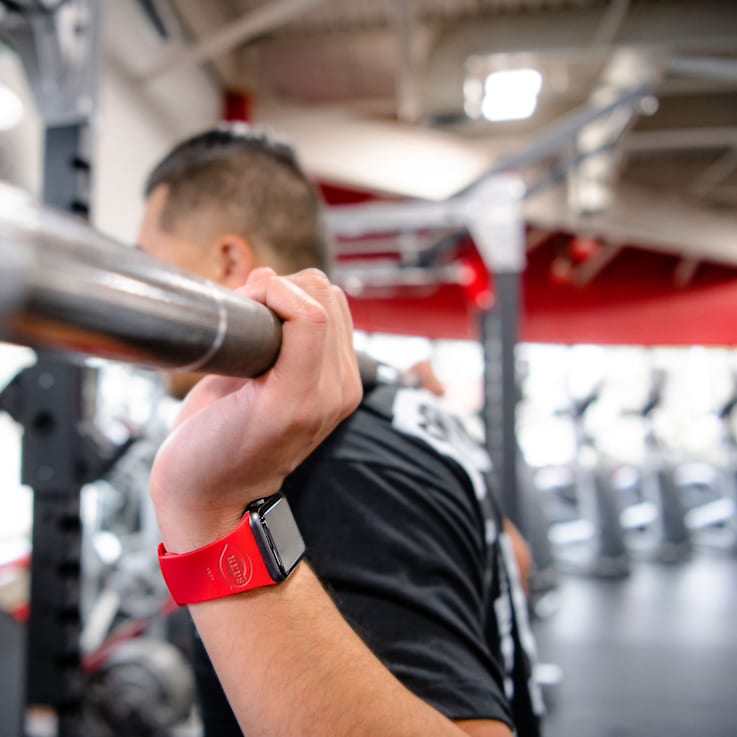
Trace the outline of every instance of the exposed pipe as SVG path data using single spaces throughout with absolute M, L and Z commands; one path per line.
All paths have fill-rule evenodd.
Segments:
M 732 83 L 737 82 L 737 60 L 729 58 L 715 57 L 692 57 L 680 56 L 670 59 L 668 66 L 670 72 L 690 76 L 721 80 Z
M 643 130 L 634 132 L 623 141 L 623 149 L 629 153 L 642 153 L 675 150 L 691 150 L 730 147 L 737 146 L 737 126 L 727 126 L 708 128 L 682 128 L 651 130 Z

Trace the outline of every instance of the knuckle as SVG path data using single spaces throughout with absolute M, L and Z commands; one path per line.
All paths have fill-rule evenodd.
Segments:
M 317 268 L 311 267 L 299 272 L 298 276 L 300 281 L 306 286 L 316 289 L 327 290 L 332 286 L 326 274 Z
M 253 268 L 249 274 L 247 281 L 257 281 L 269 277 L 275 276 L 275 272 L 272 268 L 264 266 L 258 266 Z
M 330 284 L 330 293 L 338 306 L 346 313 L 350 316 L 350 310 L 347 296 L 341 287 L 333 284 Z

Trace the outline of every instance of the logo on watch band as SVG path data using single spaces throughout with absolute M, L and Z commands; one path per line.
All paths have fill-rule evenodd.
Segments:
M 253 573 L 253 566 L 250 557 L 242 550 L 230 544 L 225 544 L 219 558 L 219 565 L 220 573 L 224 581 L 232 588 L 243 588 L 247 586 L 251 580 Z

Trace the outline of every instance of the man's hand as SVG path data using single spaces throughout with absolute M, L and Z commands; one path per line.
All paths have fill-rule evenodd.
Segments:
M 320 271 L 309 269 L 288 277 L 279 277 L 270 269 L 256 269 L 238 293 L 267 305 L 284 321 L 282 347 L 275 365 L 263 375 L 252 380 L 212 376 L 201 381 L 187 396 L 175 428 L 157 456 L 151 475 L 151 491 L 166 549 L 179 553 L 209 543 L 236 525 L 249 501 L 276 492 L 284 479 L 360 402 L 361 386 L 353 350 L 352 322 L 345 297 Z

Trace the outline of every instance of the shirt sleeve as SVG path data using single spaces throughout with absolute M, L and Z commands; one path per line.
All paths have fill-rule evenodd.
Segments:
M 309 471 L 287 480 L 285 488 L 307 546 L 307 556 L 345 618 L 375 654 L 407 688 L 451 719 L 495 719 L 512 726 L 509 704 L 504 696 L 502 669 L 486 638 L 485 560 L 484 521 L 467 477 L 418 447 L 412 464 L 393 465 L 329 458 L 310 464 Z

